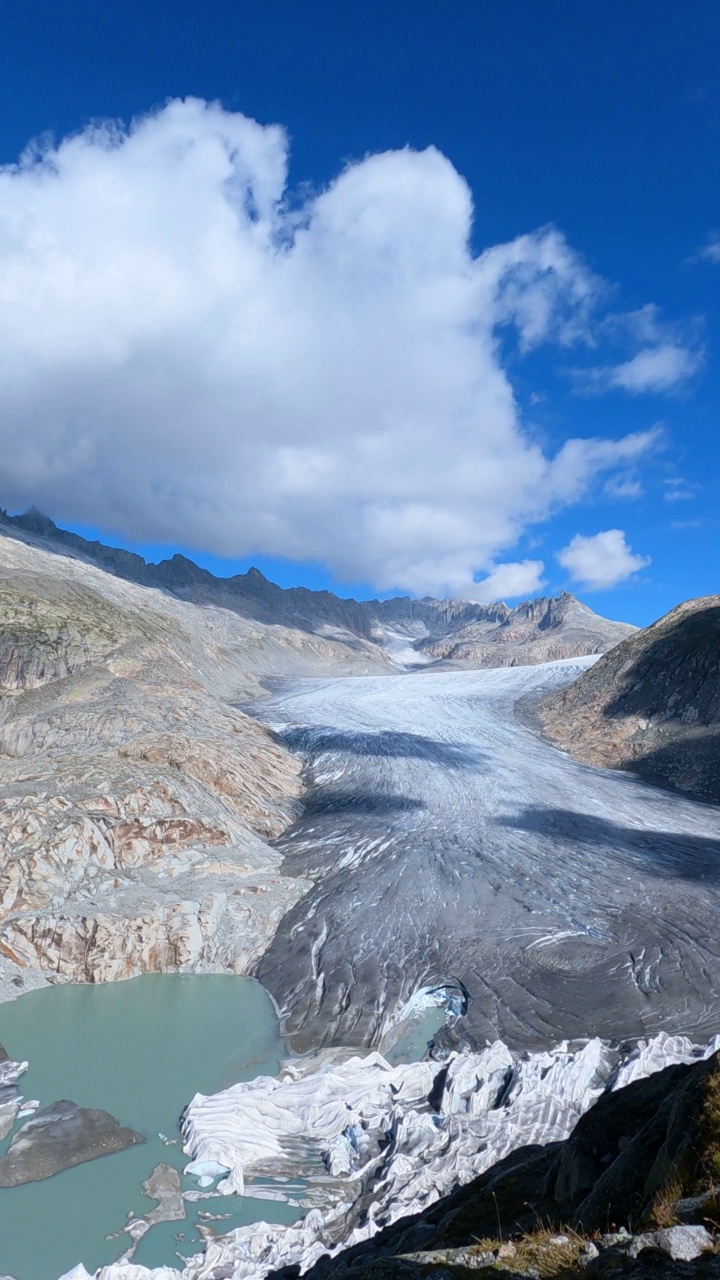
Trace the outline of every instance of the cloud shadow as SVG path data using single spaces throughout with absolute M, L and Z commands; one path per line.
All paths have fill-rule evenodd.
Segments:
M 497 818 L 497 825 L 524 831 L 556 843 L 602 849 L 610 852 L 628 855 L 636 862 L 646 862 L 651 873 L 660 877 L 697 882 L 720 883 L 720 839 L 686 834 L 629 828 L 607 819 L 563 809 L 536 806 L 528 807 L 517 815 Z
M 357 791 L 345 793 L 326 790 L 317 790 L 305 799 L 303 807 L 303 820 L 329 815 L 341 816 L 346 815 L 391 816 L 395 814 L 423 811 L 426 807 L 423 801 L 408 796 Z
M 486 761 L 485 753 L 472 746 L 447 743 L 417 734 L 389 731 L 373 733 L 363 732 L 349 732 L 320 726 L 316 727 L 293 727 L 274 731 L 275 735 L 288 749 L 310 756 L 316 756 L 327 753 L 374 757 L 417 759 L 453 770 L 466 769 L 477 771 Z

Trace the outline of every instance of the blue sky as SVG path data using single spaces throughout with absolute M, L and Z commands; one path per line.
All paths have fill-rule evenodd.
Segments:
M 720 512 L 718 409 L 720 222 L 717 155 L 720 130 L 720 9 L 713 3 L 524 2 L 258 3 L 28 2 L 5 15 L 0 61 L 0 161 L 11 165 L 32 139 L 49 133 L 44 152 L 0 182 L 0 263 L 9 286 L 1 294 L 0 436 L 6 457 L 0 503 L 14 509 L 35 502 L 60 522 L 142 551 L 152 558 L 178 548 L 221 573 L 256 564 L 281 584 L 331 585 L 354 595 L 443 589 L 483 597 L 571 589 L 606 614 L 646 624 L 684 597 L 718 591 Z M 87 132 L 88 121 L 143 117 L 133 134 Z M 221 107 L 169 115 L 165 103 L 190 96 Z M 235 200 L 248 215 L 236 240 L 226 215 Z M 221 172 L 219 153 L 233 157 L 232 182 Z M 81 146 L 54 151 L 65 137 L 80 134 Z M 243 116 L 259 122 L 259 133 L 237 125 Z

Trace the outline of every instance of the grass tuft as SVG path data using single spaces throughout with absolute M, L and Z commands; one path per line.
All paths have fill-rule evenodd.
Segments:
M 647 1214 L 648 1225 L 660 1228 L 669 1227 L 678 1224 L 677 1203 L 682 1199 L 710 1193 L 711 1197 L 703 1206 L 701 1217 L 707 1223 L 717 1228 L 720 1217 L 720 1057 L 705 1080 L 702 1103 L 700 1108 L 694 1137 L 689 1149 L 680 1163 L 673 1177 L 656 1195 Z
M 557 1228 L 540 1226 L 531 1232 L 512 1238 L 508 1241 L 490 1237 L 474 1238 L 473 1245 L 461 1252 L 469 1257 L 478 1257 L 484 1254 L 500 1254 L 486 1269 L 490 1275 L 494 1270 L 511 1271 L 519 1273 L 534 1272 L 544 1280 L 568 1280 L 582 1273 L 579 1263 L 579 1257 L 587 1240 L 569 1227 Z M 568 1244 L 555 1243 L 559 1236 L 567 1237 Z M 511 1254 L 504 1251 L 514 1250 Z

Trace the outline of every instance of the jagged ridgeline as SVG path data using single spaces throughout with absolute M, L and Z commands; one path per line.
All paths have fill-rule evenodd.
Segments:
M 49 545 L 83 557 L 116 575 L 139 584 L 166 589 L 197 603 L 217 603 L 263 623 L 281 623 L 322 634 L 337 630 L 346 643 L 356 638 L 396 652 L 398 639 L 404 641 L 404 665 L 429 665 L 443 659 L 459 666 L 488 667 L 523 665 L 604 652 L 634 631 L 629 624 L 605 620 L 569 594 L 523 602 L 511 609 L 503 602 L 484 604 L 454 599 L 395 597 L 384 601 L 343 599 L 328 591 L 312 591 L 302 587 L 284 589 L 267 580 L 257 569 L 220 579 L 179 553 L 157 564 L 148 564 L 140 555 L 84 538 L 57 526 L 35 508 L 14 517 L 0 510 L 0 528 L 30 535 Z

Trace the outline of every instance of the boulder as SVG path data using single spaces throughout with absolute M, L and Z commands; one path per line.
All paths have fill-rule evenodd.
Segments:
M 705 1227 L 700 1225 L 677 1225 L 672 1227 L 642 1234 L 631 1238 L 628 1248 L 629 1257 L 637 1257 L 646 1250 L 655 1250 L 666 1254 L 674 1261 L 693 1261 L 704 1253 L 714 1250 L 714 1240 Z

